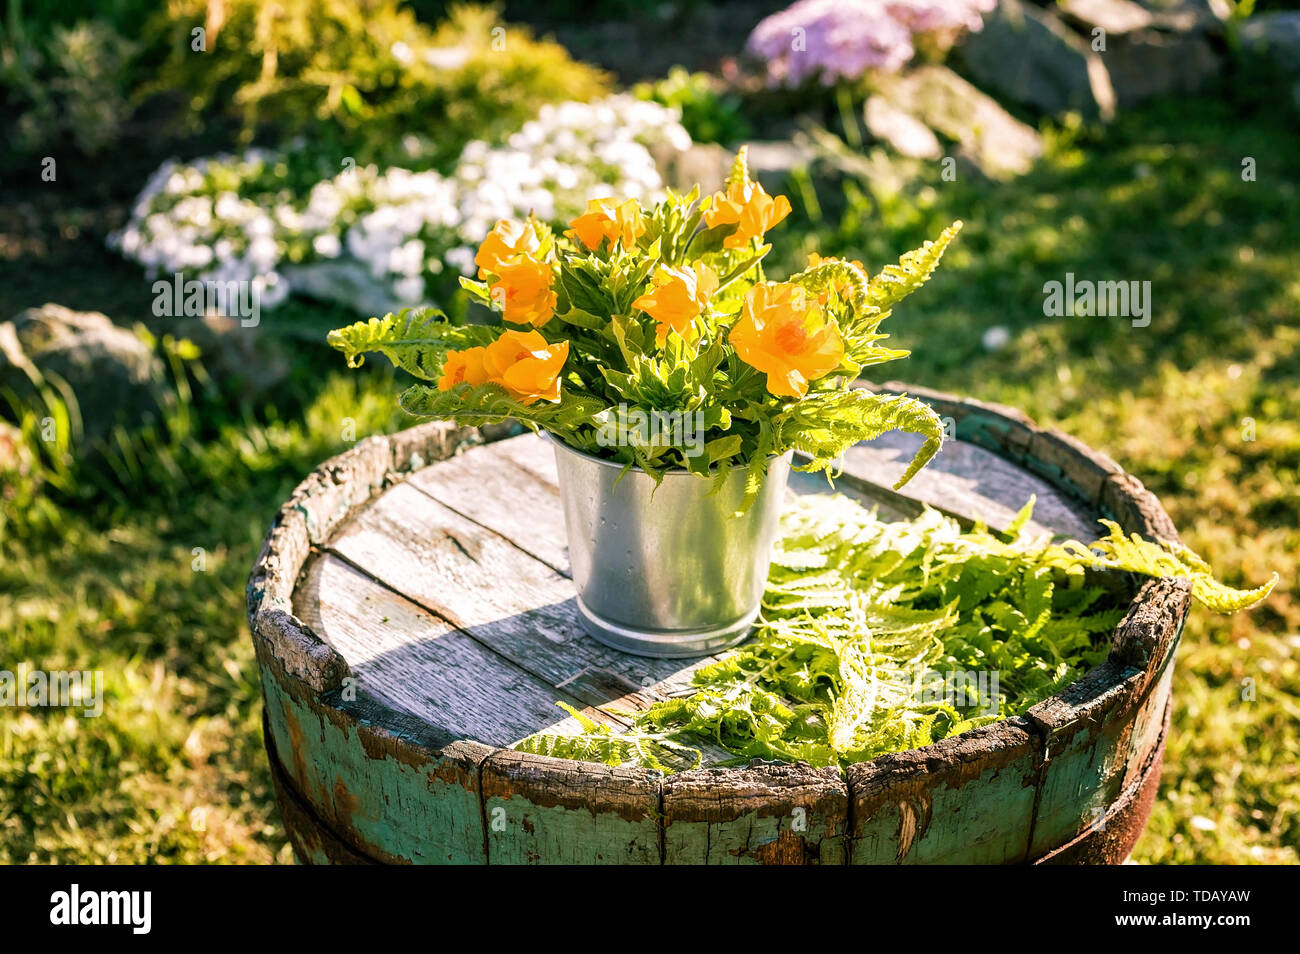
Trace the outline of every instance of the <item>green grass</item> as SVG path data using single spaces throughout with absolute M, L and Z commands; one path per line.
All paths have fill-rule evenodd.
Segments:
M 938 276 L 885 325 L 914 356 L 890 369 L 896 377 L 1015 405 L 1109 453 L 1161 497 L 1189 545 L 1207 557 L 1229 584 L 1260 583 L 1275 569 L 1283 580 L 1266 605 L 1248 614 L 1222 618 L 1194 609 L 1177 660 L 1174 721 L 1160 797 L 1135 857 L 1144 862 L 1295 862 L 1300 845 L 1300 610 L 1295 591 L 1300 554 L 1300 177 L 1300 141 L 1293 118 L 1251 111 L 1247 99 L 1207 96 L 1191 104 L 1156 105 L 1127 115 L 1103 136 L 1058 129 L 1042 167 L 1012 184 L 943 183 L 936 168 L 904 195 L 854 182 L 820 193 L 821 217 L 802 210 L 776 233 L 775 272 L 799 266 L 807 249 L 862 258 L 873 268 L 960 216 L 968 225 Z M 316 462 L 344 448 L 342 420 L 355 418 L 358 436 L 399 426 L 391 374 L 346 372 L 322 339 L 335 317 L 295 306 L 267 320 L 292 331 L 300 367 L 270 407 L 232 408 L 202 389 L 194 401 L 192 430 L 146 459 L 142 486 L 11 519 L 0 546 L 0 630 L 5 666 L 103 668 L 107 693 L 103 718 L 79 720 L 57 710 L 6 711 L 0 726 L 0 861 L 259 862 L 288 859 L 261 746 L 257 674 L 244 617 L 243 582 L 278 503 Z M 1050 319 L 1042 316 L 1042 284 L 1071 271 L 1080 278 L 1151 280 L 1155 307 L 1147 329 L 1116 319 Z M 995 324 L 1009 329 L 1011 345 L 990 354 L 980 337 Z M 1240 181 L 1243 156 L 1257 159 L 1258 181 Z M 206 550 L 206 570 L 192 569 L 194 547 Z M 1245 679 L 1254 679 L 1255 701 L 1241 698 Z M 1254 419 L 1255 441 L 1243 437 L 1243 418 Z
M 201 396 L 190 409 L 194 417 L 226 419 L 208 426 L 209 438 L 171 439 L 147 458 L 148 478 L 129 493 L 100 488 L 93 501 L 11 529 L 0 546 L 0 625 L 7 668 L 104 670 L 104 715 L 90 720 L 52 709 L 7 710 L 0 725 L 0 862 L 265 862 L 289 859 L 274 802 L 261 736 L 258 672 L 244 616 L 243 595 L 247 575 L 274 511 L 299 479 L 319 461 L 345 449 L 344 418 L 354 418 L 357 438 L 411 424 L 393 408 L 394 376 L 381 368 L 362 375 L 340 371 L 325 348 L 306 356 L 324 382 L 314 391 L 303 381 L 292 386 L 293 417 L 280 420 L 249 414 L 240 417 Z M 321 322 L 320 339 L 334 316 Z

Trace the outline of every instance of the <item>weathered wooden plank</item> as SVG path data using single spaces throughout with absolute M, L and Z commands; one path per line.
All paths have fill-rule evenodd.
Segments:
M 1059 694 L 1029 709 L 1026 714 L 1045 738 L 1045 757 L 1039 788 L 1030 858 L 1036 858 L 1072 839 L 1104 817 L 1108 806 L 1123 790 L 1133 725 L 1130 717 L 1143 672 L 1109 660 Z
M 330 536 L 337 525 L 374 496 L 394 474 L 448 455 L 464 443 L 475 438 L 476 431 L 442 422 L 432 422 L 391 437 L 369 437 L 350 450 L 322 464 L 300 484 L 280 510 L 266 538 L 245 590 L 251 632 L 296 676 L 320 692 L 335 687 L 347 672 L 341 659 L 290 613 L 294 585 L 313 543 Z
M 493 440 L 492 428 L 459 427 L 450 422 L 432 421 L 391 434 L 387 438 L 391 454 L 390 470 L 395 474 L 417 473 L 423 468 L 433 463 L 447 459 L 459 452 L 487 440 Z
M 1174 657 L 1171 652 L 1162 668 L 1155 676 L 1149 690 L 1133 715 L 1128 750 L 1125 755 L 1126 764 L 1123 784 L 1126 789 L 1135 782 L 1152 756 L 1158 744 L 1162 742 L 1164 717 L 1172 696 L 1172 683 L 1174 672 Z
M 1186 580 L 1150 580 L 1140 588 L 1118 629 L 1108 662 L 1062 692 L 1030 709 L 1027 715 L 1045 734 L 1046 763 L 1041 778 L 1031 857 L 1039 857 L 1076 838 L 1086 830 L 1103 825 L 1113 802 L 1129 789 L 1162 740 L 1161 722 L 1170 697 L 1174 651 L 1189 605 L 1189 588 Z
M 264 709 L 268 730 L 287 776 L 314 812 L 357 851 L 387 863 L 482 863 L 486 862 L 477 767 L 494 749 L 480 743 L 431 737 L 429 728 L 412 719 L 403 724 L 392 711 L 359 693 L 356 700 L 346 703 L 337 690 L 315 699 L 285 687 L 273 667 L 262 665 Z M 382 718 L 386 724 L 371 722 L 371 717 Z
M 1033 825 L 1036 788 L 1042 753 L 1042 742 L 1031 723 L 1021 718 L 1011 718 L 955 736 L 918 750 L 886 755 L 847 769 L 853 821 L 850 860 L 851 864 L 1018 864 L 1026 859 Z
M 635 657 L 606 648 L 586 635 L 579 627 L 571 581 L 498 534 L 432 500 L 411 486 L 397 485 L 349 523 L 331 543 L 331 549 L 373 577 L 466 632 L 550 685 L 572 685 L 579 681 L 596 693 L 603 683 L 615 690 L 629 685 L 650 687 L 683 669 L 682 662 Z M 596 678 L 596 674 L 612 674 L 612 678 Z M 590 693 L 583 701 L 595 703 Z
M 1117 463 L 1105 454 L 1090 448 L 1077 439 L 1056 429 L 1045 429 L 1037 432 L 1025 458 L 1026 465 L 1037 474 L 1047 477 L 1054 485 L 1070 491 L 1089 507 L 1099 507 L 1102 487 L 1110 478 L 1123 472 Z
M 278 808 L 297 862 L 306 865 L 375 865 L 374 860 L 356 851 L 345 843 L 317 818 L 312 809 L 293 788 L 282 768 L 272 740 L 264 725 L 264 734 L 270 762 L 270 772 Z
M 1144 579 L 1136 591 L 1126 615 L 1117 627 L 1109 656 L 1118 662 L 1137 668 L 1144 673 L 1136 691 L 1143 696 L 1150 685 L 1164 670 L 1180 635 L 1191 605 L 1191 584 L 1187 579 Z
M 440 618 L 433 616 L 328 552 L 311 563 L 295 600 L 298 615 L 347 662 L 353 690 L 361 690 L 396 710 L 423 720 L 452 737 L 469 739 L 493 746 L 509 746 L 538 731 L 575 732 L 580 726 L 554 704 L 559 699 L 583 710 L 585 702 L 536 678 Z M 601 722 L 601 715 L 589 708 L 584 714 Z
M 668 864 L 844 864 L 848 812 L 848 789 L 836 769 L 813 769 L 804 764 L 755 764 L 745 768 L 706 768 L 667 777 L 663 783 L 664 863 Z
M 660 842 L 660 781 L 656 775 L 642 770 L 546 758 L 505 750 L 486 759 L 481 770 L 489 864 L 659 864 L 662 860 Z
M 1126 473 L 1110 475 L 1102 487 L 1099 504 L 1103 514 L 1117 521 L 1126 531 L 1138 533 L 1148 539 L 1179 543 L 1179 537 L 1172 521 L 1155 496 L 1149 492 L 1138 478 Z
M 443 461 L 414 474 L 408 483 L 453 510 L 497 532 L 565 576 L 570 575 L 563 510 L 560 501 L 554 452 L 549 442 L 530 433 L 487 445 L 469 454 Z
M 1156 743 L 1149 757 L 1136 773 L 1132 780 L 1108 806 L 1097 822 L 1070 841 L 1033 860 L 1034 865 L 1073 865 L 1120 864 L 1126 860 L 1142 834 L 1158 793 L 1171 707 L 1167 705 Z
M 969 523 L 979 519 L 994 529 L 1005 529 L 1031 496 L 1036 496 L 1034 517 L 1027 528 L 1033 533 L 1052 532 L 1086 540 L 1094 539 L 1101 529 L 1085 509 L 1045 481 L 974 444 L 959 440 L 948 440 L 936 458 L 898 491 L 891 489 L 922 444 L 921 436 L 896 432 L 852 448 L 844 455 L 845 483 L 866 481 L 879 498 L 887 501 L 897 498 L 929 506 Z

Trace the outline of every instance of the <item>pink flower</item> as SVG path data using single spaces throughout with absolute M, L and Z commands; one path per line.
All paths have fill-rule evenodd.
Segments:
M 982 14 L 994 8 L 997 0 L 801 0 L 758 23 L 746 44 L 747 51 L 767 61 L 769 85 L 797 85 L 816 75 L 826 85 L 859 78 L 866 70 L 898 71 L 914 54 L 913 35 L 938 30 L 962 29 L 979 30 L 982 26 Z

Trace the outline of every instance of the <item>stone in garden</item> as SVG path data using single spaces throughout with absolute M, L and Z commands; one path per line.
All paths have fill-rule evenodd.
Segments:
M 1102 57 L 1052 12 L 1023 4 L 1017 0 L 1001 0 L 997 9 L 985 16 L 983 29 L 968 36 L 960 49 L 971 75 L 981 87 L 1004 95 L 1016 102 L 1051 114 L 1074 109 L 1087 117 L 1108 120 L 1114 116 L 1116 98 Z
M 1108 37 L 1107 48 L 1103 55 L 1119 106 L 1128 107 L 1152 97 L 1195 91 L 1219 73 L 1221 66 L 1220 58 L 1204 34 L 1148 30 L 1128 34 Z
M 1181 32 L 1210 31 L 1216 32 L 1222 29 L 1223 23 L 1231 17 L 1231 8 L 1227 0 L 1136 0 L 1152 14 L 1152 25 L 1161 29 Z
M 1251 56 L 1268 58 L 1287 73 L 1300 77 L 1300 12 L 1291 11 L 1266 14 L 1252 17 L 1243 24 L 1239 34 L 1243 50 Z
M 943 155 L 942 145 L 929 127 L 906 111 L 897 107 L 883 96 L 873 95 L 867 99 L 864 110 L 864 122 L 872 136 L 886 143 L 902 155 L 913 158 L 936 159 Z
M 994 179 L 1004 179 L 1027 172 L 1043 152 L 1043 144 L 1038 132 L 1012 116 L 992 98 L 944 66 L 927 65 L 905 74 L 881 79 L 877 94 L 897 110 L 910 116 L 958 145 L 958 156 L 967 160 L 982 174 Z
M 698 143 L 685 150 L 666 148 L 652 150 L 660 173 L 666 185 L 677 190 L 686 190 L 698 183 L 703 194 L 721 190 L 730 171 L 735 154 L 721 145 Z M 787 188 L 790 173 L 798 168 L 811 166 L 819 157 L 811 145 L 794 141 L 753 141 L 748 144 L 748 164 L 751 176 L 759 181 L 768 192 L 774 194 Z
M 760 141 L 750 143 L 748 147 L 748 164 L 751 176 L 759 181 L 768 192 L 774 194 L 787 188 L 790 174 L 797 169 L 810 167 L 818 157 L 817 152 L 810 143 L 798 141 Z
M 1090 39 L 1094 28 L 1103 29 L 1108 37 L 1125 34 L 1150 27 L 1153 22 L 1152 13 L 1145 7 L 1131 0 L 1060 0 L 1059 7 L 1066 19 L 1082 31 L 1086 40 Z
M 59 381 L 66 383 L 80 411 L 83 444 L 88 447 L 109 436 L 117 423 L 131 428 L 150 418 L 160 417 L 174 398 L 166 383 L 166 373 L 152 346 L 132 331 L 115 325 L 107 316 L 96 312 L 78 312 L 53 303 L 21 312 L 9 322 L 0 323 L 0 389 L 11 388 L 22 401 L 29 401 L 43 415 L 38 383 L 43 383 L 60 395 Z
M 651 151 L 664 184 L 678 191 L 686 191 L 698 182 L 704 194 L 721 189 L 730 169 L 734 156 L 733 152 L 718 144 L 712 143 L 694 143 L 686 150 L 678 150 L 668 143 L 661 143 L 651 147 Z

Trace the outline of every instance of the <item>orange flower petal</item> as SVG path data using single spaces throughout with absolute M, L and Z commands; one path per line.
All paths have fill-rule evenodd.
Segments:
M 754 286 L 747 295 L 741 316 L 731 331 L 730 340 L 741 360 L 767 375 L 767 388 L 772 395 L 800 398 L 806 395 L 810 383 L 827 374 L 840 364 L 844 353 L 843 343 L 837 329 L 823 317 L 817 301 L 809 297 L 805 289 L 794 284 L 764 282 Z

